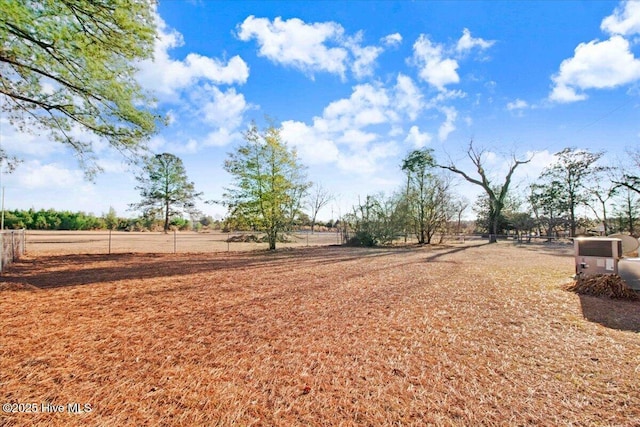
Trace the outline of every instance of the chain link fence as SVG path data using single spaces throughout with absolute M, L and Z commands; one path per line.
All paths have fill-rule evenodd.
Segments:
M 41 231 L 29 230 L 26 234 L 28 253 L 36 255 L 81 254 L 151 253 L 187 253 L 241 251 L 267 249 L 269 244 L 261 239 L 265 236 L 258 232 L 235 232 L 225 233 L 220 231 L 200 232 L 183 231 L 157 232 L 91 231 Z M 294 247 L 315 246 L 325 246 L 341 243 L 341 235 L 335 231 L 321 232 L 297 231 L 283 234 L 283 241 L 278 241 L 277 249 Z

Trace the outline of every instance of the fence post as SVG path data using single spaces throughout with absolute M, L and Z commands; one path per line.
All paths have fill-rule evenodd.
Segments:
M 177 251 L 177 232 L 174 228 L 174 255 Z
M 108 252 L 109 256 L 111 254 L 112 236 L 112 229 L 109 229 L 109 237 Z
M 15 262 L 16 259 L 15 254 L 15 235 L 13 229 L 11 232 L 11 254 L 12 262 Z

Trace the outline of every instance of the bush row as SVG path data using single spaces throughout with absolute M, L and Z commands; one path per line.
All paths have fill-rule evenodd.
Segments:
M 163 227 L 162 221 L 151 218 L 126 218 L 118 217 L 113 210 L 101 216 L 96 216 L 92 213 L 49 210 L 30 210 L 15 210 L 5 211 L 4 224 L 5 229 L 54 230 L 106 230 L 111 229 L 125 231 L 161 231 Z M 171 222 L 173 229 L 186 230 L 193 228 L 191 222 L 182 218 L 174 218 Z M 199 221 L 196 225 L 200 225 Z

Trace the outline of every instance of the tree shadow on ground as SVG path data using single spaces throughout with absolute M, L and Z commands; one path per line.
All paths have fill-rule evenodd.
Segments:
M 552 243 L 544 242 L 514 242 L 514 246 L 528 250 L 542 253 L 547 254 L 551 254 L 556 256 L 574 257 L 574 246 L 567 244 L 551 242 Z
M 250 276 L 257 269 L 268 269 L 270 276 L 277 277 L 279 273 L 296 267 L 291 264 L 297 262 L 312 266 L 323 266 L 328 269 L 339 263 L 359 262 L 367 259 L 385 257 L 396 258 L 381 269 L 398 268 L 417 262 L 444 262 L 441 257 L 488 244 L 487 243 L 459 246 L 422 246 L 359 248 L 339 246 L 314 247 L 268 251 L 177 254 L 148 254 L 132 253 L 110 254 L 55 255 L 28 257 L 13 264 L 0 277 L 0 289 L 46 289 L 107 283 L 125 280 L 138 280 L 173 277 L 177 280 L 181 276 L 217 271 L 240 271 Z M 404 255 L 428 255 L 406 259 Z
M 275 277 L 281 272 L 292 268 L 291 263 L 298 261 L 311 265 L 351 262 L 370 258 L 397 255 L 401 249 L 393 248 L 379 248 L 311 247 L 313 248 L 285 249 L 273 252 L 265 251 L 214 253 L 172 254 L 145 254 L 135 253 L 113 254 L 50 255 L 46 256 L 27 257 L 12 264 L 0 278 L 0 289 L 45 289 L 103 283 L 124 280 L 138 280 L 165 277 L 176 277 L 222 270 L 226 271 L 241 270 L 246 274 L 251 274 L 254 269 L 267 269 Z
M 435 253 L 435 254 L 429 256 L 424 259 L 426 261 L 435 261 L 444 256 L 467 250 L 471 248 L 476 248 L 488 245 L 492 243 L 486 242 L 482 242 L 484 243 L 479 243 L 471 245 L 460 246 L 452 247 L 447 247 L 445 251 Z
M 608 328 L 639 333 L 640 331 L 640 301 L 631 301 L 584 295 L 579 295 L 582 310 L 584 318 L 592 322 L 598 323 Z

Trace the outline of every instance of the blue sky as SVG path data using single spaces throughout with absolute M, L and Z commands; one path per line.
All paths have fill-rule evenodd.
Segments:
M 568 146 L 607 151 L 605 162 L 625 166 L 625 150 L 640 147 L 640 1 L 517 1 L 378 1 L 161 1 L 157 7 L 158 33 L 154 60 L 140 63 L 139 82 L 158 98 L 158 107 L 170 117 L 170 123 L 149 141 L 154 152 L 170 152 L 183 158 L 188 174 L 206 199 L 218 199 L 231 179 L 221 166 L 228 152 L 242 140 L 242 133 L 252 119 L 262 126 L 266 114 L 280 123 L 285 140 L 297 149 L 311 179 L 336 195 L 336 200 L 320 214 L 325 219 L 346 212 L 359 196 L 379 192 L 392 193 L 403 181 L 398 164 L 411 149 L 430 147 L 441 162 L 453 161 L 461 168 L 472 171 L 464 155 L 470 140 L 486 151 L 487 168 L 502 178 L 510 156 L 533 157 L 532 162 L 519 169 L 514 183 L 522 188 L 553 161 L 553 154 Z M 121 216 L 133 216 L 127 205 L 139 200 L 134 174 L 99 140 L 92 139 L 105 171 L 93 183 L 85 181 L 71 152 L 42 136 L 20 133 L 2 119 L 0 133 L 3 148 L 25 160 L 12 175 L 3 175 L 7 208 L 47 208 L 79 210 L 101 214 L 113 206 Z M 473 202 L 479 190 L 461 181 L 456 191 Z M 199 204 L 204 213 L 222 217 L 226 211 L 221 206 Z

